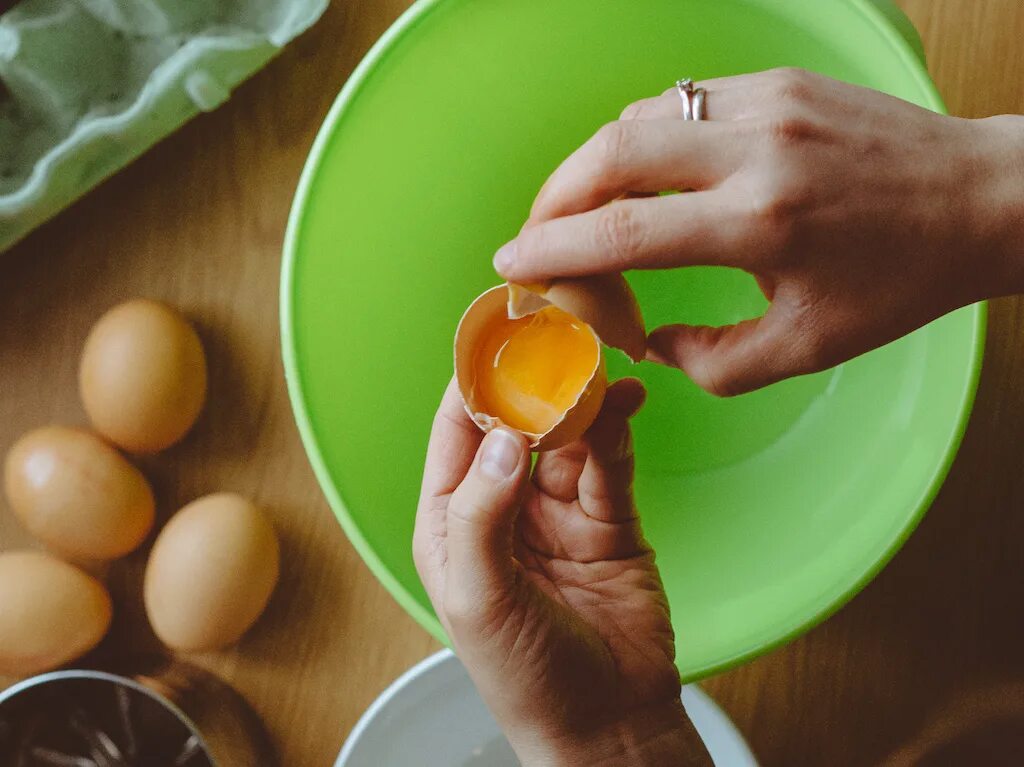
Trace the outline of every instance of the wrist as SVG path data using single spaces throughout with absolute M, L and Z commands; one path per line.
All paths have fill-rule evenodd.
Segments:
M 574 767 L 585 764 L 591 767 L 639 767 L 671 765 L 682 767 L 703 767 L 712 763 L 700 738 L 679 701 L 639 709 L 620 719 L 584 730 L 554 735 L 531 732 L 509 733 L 510 739 L 524 767 Z
M 973 201 L 973 232 L 966 233 L 971 239 L 971 269 L 979 279 L 977 300 L 1024 292 L 1024 117 L 1007 115 L 968 121 L 971 126 L 975 171 L 971 176 L 971 194 Z

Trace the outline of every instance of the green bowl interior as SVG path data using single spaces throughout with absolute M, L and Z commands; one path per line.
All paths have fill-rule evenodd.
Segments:
M 459 316 L 475 296 L 498 281 L 490 264 L 494 250 L 517 232 L 540 185 L 559 161 L 632 100 L 660 92 L 682 75 L 705 78 L 790 64 L 878 88 L 934 109 L 943 107 L 913 50 L 866 0 L 641 0 L 442 0 L 419 3 L 384 37 L 346 86 L 313 149 L 290 221 L 282 293 L 284 355 L 298 422 L 320 481 L 349 536 L 381 580 L 425 627 L 444 638 L 412 565 L 410 546 L 423 454 L 433 412 L 451 372 L 451 340 Z M 638 503 L 670 596 L 684 678 L 697 678 L 765 650 L 809 627 L 852 596 L 887 560 L 910 531 L 936 491 L 958 445 L 978 373 L 984 316 L 980 305 L 949 315 L 917 333 L 828 373 L 796 379 L 744 397 L 716 401 L 675 372 L 609 354 L 611 375 L 639 374 L 650 388 L 649 403 L 635 421 Z M 718 268 L 630 275 L 650 327 L 670 321 L 730 323 L 761 312 L 766 303 L 748 275 Z

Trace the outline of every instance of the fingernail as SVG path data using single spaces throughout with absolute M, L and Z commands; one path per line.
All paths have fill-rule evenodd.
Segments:
M 494 480 L 503 480 L 512 475 L 518 465 L 521 452 L 521 446 L 518 440 L 507 431 L 500 428 L 489 433 L 484 440 L 480 467 L 483 474 Z
M 514 265 L 516 257 L 517 241 L 513 240 L 500 248 L 495 255 L 493 261 L 494 267 L 499 273 L 503 273 Z

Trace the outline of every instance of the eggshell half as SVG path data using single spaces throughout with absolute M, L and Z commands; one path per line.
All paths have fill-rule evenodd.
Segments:
M 510 287 L 504 284 L 490 289 L 477 298 L 465 312 L 456 331 L 454 352 L 456 377 L 468 414 L 481 429 L 486 432 L 503 425 L 499 419 L 483 411 L 478 405 L 473 372 L 473 357 L 485 331 L 496 318 L 509 317 Z M 595 332 L 594 341 L 598 348 L 597 362 L 586 385 L 573 405 L 568 408 L 557 423 L 544 433 L 523 432 L 533 450 L 542 451 L 555 449 L 580 438 L 597 417 L 607 388 L 607 375 L 599 338 Z M 535 311 L 552 302 L 545 301 Z M 534 312 L 525 312 L 520 317 Z
M 509 286 L 508 316 L 514 320 L 536 312 L 550 304 L 578 318 L 592 327 L 604 344 L 624 351 L 635 363 L 645 359 L 647 346 L 644 321 L 634 293 L 622 274 L 616 273 L 575 278 L 563 278 L 543 283 Z

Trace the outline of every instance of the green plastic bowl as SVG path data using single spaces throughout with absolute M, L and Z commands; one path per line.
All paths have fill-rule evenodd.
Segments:
M 684 75 L 698 79 L 794 64 L 874 87 L 934 109 L 943 109 L 903 18 L 869 0 L 487 0 L 420 0 L 374 47 L 342 91 L 314 145 L 292 211 L 285 249 L 282 302 L 284 360 L 298 426 L 323 489 L 355 547 L 398 601 L 438 639 L 446 639 L 414 571 L 410 546 L 424 451 L 432 416 L 450 375 L 452 335 L 461 314 L 475 296 L 498 281 L 490 262 L 495 249 L 517 232 L 540 185 L 559 161 L 632 100 L 660 92 Z M 827 373 L 796 379 L 738 399 L 716 400 L 700 391 L 680 373 L 644 363 L 633 368 L 616 352 L 609 354 L 611 375 L 639 374 L 650 389 L 649 403 L 635 421 L 638 504 L 671 600 L 683 678 L 698 679 L 774 647 L 823 619 L 861 589 L 903 543 L 938 490 L 959 444 L 975 391 L 983 344 L 984 306 L 960 310 L 897 342 Z M 749 275 L 730 270 L 705 268 L 630 275 L 650 327 L 670 321 L 730 323 L 763 311 L 765 302 Z

